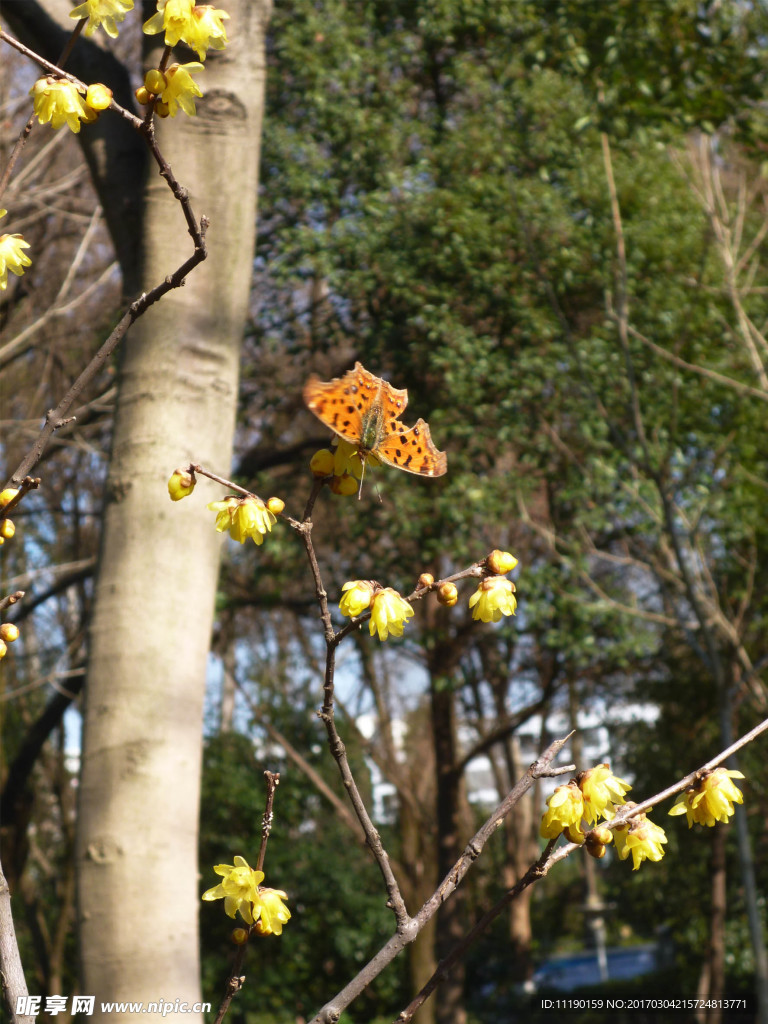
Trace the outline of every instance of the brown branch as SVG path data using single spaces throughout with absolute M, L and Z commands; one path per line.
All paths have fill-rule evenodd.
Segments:
M 261 842 L 256 865 L 256 870 L 262 871 L 266 852 L 267 845 L 272 826 L 273 818 L 273 807 L 275 791 L 279 784 L 280 778 L 279 773 L 275 773 L 265 770 L 264 774 L 267 790 L 267 796 L 265 806 L 265 810 L 262 819 L 262 833 Z
M 208 255 L 203 241 L 208 219 L 202 217 L 200 228 L 200 245 L 195 247 L 194 253 L 177 270 L 149 292 L 141 295 L 129 308 L 117 326 L 75 381 L 57 407 L 46 414 L 45 423 L 34 445 L 11 477 L 9 483 L 14 487 L 38 463 L 53 433 L 70 420 L 65 419 L 66 414 L 85 389 L 105 364 L 122 340 L 131 325 L 151 306 L 171 290 L 183 285 L 186 277 Z
M 33 1014 L 16 1014 L 17 999 L 28 996 L 28 992 L 18 948 L 11 909 L 11 899 L 9 887 L 0 864 L 0 986 L 2 990 L 2 997 L 9 1014 L 9 1020 L 16 1024 L 34 1024 L 35 1018 Z
M 541 757 L 533 764 L 468 843 L 462 855 L 418 913 L 401 927 L 347 986 L 327 1003 L 312 1020 L 309 1024 L 336 1024 L 342 1012 L 402 950 L 405 946 L 412 942 L 425 925 L 456 889 L 482 851 L 487 841 L 497 830 L 504 818 L 538 778 L 552 774 L 550 765 L 569 738 L 565 737 L 552 743 Z M 571 771 L 570 765 L 566 770 Z
M 410 1004 L 398 1016 L 392 1024 L 408 1024 L 415 1013 L 450 970 L 463 956 L 469 947 L 487 928 L 503 910 L 527 888 L 545 876 L 553 865 L 581 847 L 570 842 L 553 853 L 553 848 L 557 840 L 552 840 L 539 858 L 513 887 L 492 907 L 482 916 L 462 939 L 440 963 L 431 977 Z M 688 788 L 694 780 L 704 772 L 728 759 L 731 755 L 768 729 L 767 719 L 711 760 L 673 785 L 641 803 L 634 804 L 623 813 L 619 810 L 615 818 L 601 825 L 611 830 L 622 825 L 671 796 Z

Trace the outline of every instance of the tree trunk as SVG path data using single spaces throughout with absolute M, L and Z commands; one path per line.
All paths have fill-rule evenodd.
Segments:
M 193 460 L 226 474 L 230 466 L 237 397 L 239 347 L 248 306 L 254 240 L 259 147 L 265 73 L 264 35 L 269 9 L 267 0 L 228 3 L 230 44 L 223 53 L 210 52 L 201 81 L 205 95 L 196 118 L 180 117 L 157 126 L 160 146 L 181 183 L 189 189 L 195 214 L 209 217 L 209 259 L 190 276 L 185 288 L 170 293 L 131 329 L 123 350 L 87 676 L 77 852 L 83 993 L 97 997 L 93 1020 L 127 1020 L 131 1014 L 102 1014 L 100 1000 L 199 1002 L 197 829 L 203 700 L 221 540 L 203 503 L 223 495 L 201 481 L 195 495 L 175 506 L 169 500 L 165 482 L 174 468 Z M 144 287 L 157 283 L 192 252 L 184 220 L 155 170 L 147 182 L 143 223 Z M 222 861 L 237 851 L 221 850 Z
M 442 672 L 432 673 L 433 684 L 431 694 L 432 723 L 436 762 L 437 796 L 438 873 L 441 880 L 456 861 L 462 850 L 460 812 L 462 778 L 454 769 L 458 760 L 454 697 L 452 689 L 444 684 L 446 677 Z M 467 1018 L 464 1003 L 465 964 L 460 960 L 436 990 L 436 1024 L 465 1024 Z M 460 886 L 448 901 L 440 906 L 437 917 L 436 955 L 441 961 L 463 937 L 465 930 L 464 910 L 465 892 Z
M 703 965 L 699 986 L 699 999 L 714 1000 L 715 1009 L 705 1011 L 697 1011 L 696 1020 L 706 1020 L 706 1024 L 719 1024 L 722 1020 L 722 1009 L 716 1007 L 724 995 L 725 981 L 725 928 L 727 904 L 726 899 L 726 866 L 725 849 L 727 829 L 722 826 L 717 826 L 712 830 L 711 841 L 711 864 L 710 873 L 711 887 L 710 932 L 706 959 Z

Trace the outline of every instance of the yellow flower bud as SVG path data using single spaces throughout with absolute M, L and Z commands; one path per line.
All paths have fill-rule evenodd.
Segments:
M 503 575 L 515 568 L 518 563 L 518 559 L 514 557 L 511 553 L 494 549 L 486 559 L 486 565 L 489 572 L 495 575 Z
M 170 497 L 174 501 L 178 501 L 192 493 L 196 484 L 196 478 L 194 474 L 182 468 L 176 468 L 168 482 L 168 489 Z
M 598 827 L 587 833 L 585 840 L 585 845 L 589 854 L 597 859 L 601 859 L 605 855 L 606 845 L 612 841 L 612 833 L 610 829 Z
M 419 576 L 418 583 L 418 588 L 426 588 L 431 587 L 434 583 L 434 577 L 431 573 L 424 572 Z
M 5 488 L 0 494 L 0 508 L 4 507 L 19 493 L 17 488 Z
M 333 477 L 330 486 L 332 492 L 339 495 L 348 496 L 358 493 L 359 485 L 358 481 L 352 476 L 347 473 L 340 477 Z
M 112 100 L 113 94 L 111 89 L 100 83 L 95 83 L 88 86 L 86 94 L 86 105 L 94 110 L 100 111 L 108 108 Z
M 238 945 L 243 945 L 247 943 L 249 935 L 248 930 L 243 928 L 235 928 L 231 934 L 231 938 L 234 943 Z
M 578 824 L 573 824 L 565 827 L 563 831 L 568 841 L 580 845 L 585 843 L 585 837 Z
M 454 583 L 450 582 L 446 582 L 439 587 L 437 593 L 437 598 L 439 603 L 447 607 L 452 607 L 457 603 L 458 597 L 458 590 Z
M 596 827 L 588 834 L 595 837 L 595 841 L 603 845 L 607 845 L 612 842 L 613 836 L 612 830 L 604 827 Z
M 15 533 L 15 524 L 9 519 L 2 519 L 0 522 L 0 536 L 3 540 L 12 538 Z
M 328 449 L 321 449 L 314 454 L 310 462 L 310 468 L 314 476 L 320 478 L 332 476 L 334 467 L 334 454 Z
M 4 658 L 7 652 L 7 647 L 5 643 L 0 639 L 0 659 Z
M 274 515 L 279 515 L 285 509 L 285 504 L 282 499 L 273 496 L 267 500 L 267 509 Z
M 0 639 L 5 643 L 9 643 L 15 641 L 20 636 L 18 627 L 14 624 L 10 623 L 3 623 L 0 627 Z
M 167 118 L 170 113 L 170 108 L 168 104 L 161 101 L 158 101 L 155 106 L 155 112 L 159 117 L 163 118 Z
M 152 94 L 143 86 L 141 86 L 135 90 L 135 95 L 139 104 L 143 105 L 147 105 L 151 103 L 153 99 Z
M 166 77 L 157 69 L 152 69 L 145 74 L 144 86 L 147 91 L 152 94 L 160 94 L 166 89 Z

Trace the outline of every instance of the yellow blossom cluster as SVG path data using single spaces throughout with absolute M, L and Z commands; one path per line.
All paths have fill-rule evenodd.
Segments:
M 675 804 L 669 811 L 670 815 L 686 814 L 689 828 L 695 823 L 713 828 L 717 821 L 725 822 L 734 814 L 734 804 L 743 804 L 743 795 L 731 780 L 735 778 L 743 779 L 744 775 L 739 771 L 720 767 L 701 773 L 692 786 L 679 796 Z
M 632 855 L 634 871 L 646 858 L 657 862 L 663 855 L 662 844 L 667 842 L 663 829 L 653 823 L 643 814 L 612 830 L 600 826 L 587 832 L 585 825 L 595 825 L 601 818 L 608 821 L 615 817 L 617 806 L 625 804 L 625 795 L 631 787 L 628 783 L 613 774 L 608 763 L 604 763 L 581 773 L 564 785 L 557 787 L 547 802 L 547 808 L 542 819 L 540 834 L 545 839 L 555 839 L 563 832 L 569 841 L 586 845 L 588 852 L 599 859 L 604 855 L 606 846 L 613 838 L 619 858 L 623 860 Z
M 369 609 L 370 613 L 369 630 L 372 637 L 376 632 L 381 640 L 385 640 L 390 636 L 402 636 L 404 626 L 414 614 L 413 608 L 393 588 L 384 588 L 374 581 L 359 580 L 346 583 L 342 586 L 343 595 L 339 604 L 342 614 L 354 619 Z
M 355 580 L 344 583 L 339 608 L 344 617 L 356 618 L 368 611 L 370 615 L 369 630 L 371 635 L 377 634 L 382 641 L 391 635 L 401 637 L 404 626 L 414 613 L 412 606 L 392 588 L 385 588 L 375 581 Z M 514 615 L 516 606 L 513 583 L 498 573 L 509 571 L 517 565 L 517 559 L 509 553 L 496 550 L 485 561 L 492 574 L 482 580 L 477 590 L 468 600 L 474 618 L 487 622 L 498 621 L 504 615 Z M 436 583 L 431 573 L 424 572 L 419 576 L 418 585 L 419 590 L 435 588 L 439 603 L 446 607 L 453 607 L 458 601 L 458 589 L 452 581 Z
M 634 871 L 644 860 L 659 861 L 664 855 L 663 845 L 667 840 L 664 830 L 649 820 L 644 813 L 637 814 L 623 824 L 617 824 L 613 829 L 595 828 L 585 835 L 583 823 L 594 824 L 600 817 L 608 821 L 615 817 L 617 805 L 624 805 L 628 810 L 635 806 L 631 801 L 625 804 L 624 795 L 632 787 L 612 774 L 607 762 L 582 773 L 565 785 L 558 787 L 550 797 L 539 831 L 543 838 L 554 839 L 562 833 L 572 842 L 585 844 L 592 856 L 601 857 L 607 844 L 613 838 L 619 858 L 623 860 L 632 855 Z M 725 822 L 734 814 L 734 805 L 743 803 L 743 795 L 731 779 L 745 777 L 739 771 L 717 768 L 700 772 L 693 785 L 678 798 L 669 815 L 687 815 L 689 828 L 696 824 L 712 827 L 718 821 Z
M 470 597 L 469 604 L 474 619 L 484 622 L 497 622 L 504 616 L 514 615 L 516 609 L 515 584 L 504 575 L 514 569 L 519 562 L 511 553 L 495 549 L 484 562 L 487 574 L 480 582 L 477 589 Z
M 336 438 L 332 448 L 318 450 L 310 461 L 310 469 L 316 478 L 330 478 L 329 486 L 332 493 L 343 496 L 358 495 L 365 465 L 373 467 L 381 464 L 374 454 L 369 454 L 364 462 L 355 446 L 342 438 Z
M 112 102 L 112 91 L 98 82 L 87 87 L 54 73 L 36 80 L 31 90 L 34 112 L 41 124 L 50 123 L 54 130 L 66 125 L 74 132 L 79 134 L 81 123 L 92 123 Z M 149 18 L 142 29 L 147 34 L 165 33 L 165 43 L 169 48 L 181 42 L 197 52 L 202 62 L 209 48 L 222 49 L 228 44 L 223 21 L 230 15 L 209 5 L 199 5 L 193 0 L 158 0 L 156 13 Z M 196 115 L 195 98 L 204 95 L 191 75 L 204 70 L 202 63 L 191 62 L 185 64 L 173 63 L 170 67 L 151 70 L 136 95 L 142 104 L 152 104 L 157 115 L 174 117 L 180 110 L 190 115 Z M 100 27 L 114 39 L 118 34 L 117 26 L 134 7 L 134 0 L 86 0 L 70 10 L 70 17 L 85 25 L 84 32 L 89 37 Z M 9 269 L 13 269 L 13 262 L 8 262 Z
M 265 876 L 262 871 L 251 869 L 246 860 L 239 855 L 234 857 L 234 865 L 222 864 L 214 866 L 214 871 L 222 877 L 222 882 L 203 893 L 202 899 L 208 901 L 224 898 L 224 908 L 227 915 L 233 919 L 238 912 L 242 919 L 260 935 L 281 934 L 283 925 L 290 919 L 291 913 L 282 901 L 288 897 L 285 891 L 260 886 Z
M 218 532 L 228 531 L 232 538 L 242 544 L 250 537 L 258 545 L 262 545 L 265 534 L 271 531 L 277 515 L 283 510 L 284 504 L 281 499 L 272 497 L 266 504 L 261 498 L 254 495 L 239 497 L 229 494 L 225 499 L 207 504 L 210 510 L 217 512 L 216 527 Z
M 228 43 L 223 21 L 230 15 L 210 5 L 197 5 L 194 0 L 158 0 L 158 11 L 144 23 L 143 32 L 150 35 L 164 33 L 164 42 L 169 48 L 181 43 L 196 51 L 201 62 L 205 60 L 208 49 L 223 49 Z M 143 86 L 136 91 L 137 100 L 144 105 L 152 105 L 155 113 L 161 117 L 175 117 L 180 110 L 190 116 L 196 115 L 195 98 L 204 96 L 191 74 L 204 71 L 203 63 L 189 62 L 185 64 L 173 63 L 167 68 L 152 69 L 146 74 Z
M 68 80 L 50 74 L 37 80 L 30 90 L 33 100 L 34 112 L 41 124 L 50 123 L 55 130 L 66 124 L 74 133 L 79 133 L 81 122 L 90 123 L 96 120 L 100 112 L 108 107 L 112 101 L 112 92 L 104 85 L 98 83 L 88 86 L 83 95 L 83 88 Z
M 228 43 L 223 21 L 229 18 L 228 14 L 209 5 L 197 5 L 194 0 L 158 0 L 158 10 L 143 26 L 144 33 L 149 34 L 165 33 L 164 41 L 166 45 L 172 47 L 181 42 L 197 52 L 201 61 L 205 59 L 208 48 L 223 49 Z
M 271 532 L 273 526 L 285 507 L 285 503 L 278 497 L 270 497 L 266 503 L 255 494 L 230 495 L 221 500 L 212 502 L 207 505 L 208 509 L 217 513 L 215 527 L 218 532 L 228 531 L 233 540 L 243 543 L 250 537 L 258 546 L 262 544 L 267 533 Z M 171 500 L 179 501 L 192 493 L 196 485 L 195 467 L 191 465 L 186 468 L 177 468 L 168 480 L 168 490 Z
M 175 117 L 180 109 L 191 117 L 196 114 L 194 99 L 204 95 L 192 77 L 192 73 L 204 72 L 204 66 L 196 61 L 185 64 L 174 63 L 162 73 L 157 69 L 150 70 L 145 77 L 144 86 L 135 92 L 140 103 L 147 105 L 154 103 L 155 112 L 161 117 Z

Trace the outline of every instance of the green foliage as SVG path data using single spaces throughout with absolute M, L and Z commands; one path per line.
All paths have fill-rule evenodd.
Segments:
M 528 681 L 543 687 L 542 665 L 554 662 L 555 681 L 577 680 L 584 707 L 616 706 L 633 698 L 663 710 L 657 725 L 613 732 L 612 747 L 646 794 L 703 761 L 718 748 L 716 659 L 731 682 L 734 650 L 721 633 L 708 648 L 687 573 L 702 560 L 727 618 L 740 614 L 741 639 L 754 664 L 767 657 L 764 495 L 768 469 L 762 437 L 763 405 L 658 355 L 644 339 L 681 361 L 751 383 L 755 374 L 740 336 L 726 275 L 689 153 L 691 129 L 721 132 L 718 150 L 730 195 L 762 130 L 751 112 L 764 95 L 764 52 L 755 28 L 759 11 L 740 5 L 585 3 L 580 0 L 349 4 L 294 1 L 275 10 L 259 250 L 262 306 L 254 339 L 255 353 L 337 354 L 339 367 L 354 357 L 411 392 L 407 418 L 427 417 L 437 444 L 449 452 L 449 474 L 438 482 L 380 473 L 381 503 L 369 476 L 362 502 L 321 499 L 314 534 L 325 561 L 329 594 L 346 579 L 372 577 L 407 591 L 423 568 L 444 575 L 502 546 L 520 555 L 518 650 L 509 654 L 510 625 L 492 632 L 514 699 Z M 621 922 L 646 939 L 648 921 L 671 921 L 693 977 L 706 930 L 707 847 L 669 818 L 670 849 L 661 865 L 609 863 L 604 883 L 622 904 Z M 454 643 L 461 651 L 446 687 L 458 693 L 473 673 L 480 647 L 460 596 L 460 604 L 438 621 L 424 614 L 409 625 L 402 649 L 423 658 Z M 562 873 L 563 888 L 535 913 L 541 951 L 563 937 L 580 936 L 580 923 L 548 910 L 577 904 L 577 882 Z M 757 259 L 744 306 L 758 323 L 767 281 Z M 627 263 L 621 266 L 606 171 L 609 147 Z M 759 204 L 744 211 L 744 235 L 761 255 Z M 275 439 L 296 439 L 296 425 L 274 419 Z M 630 330 L 623 340 L 616 321 L 625 291 Z

